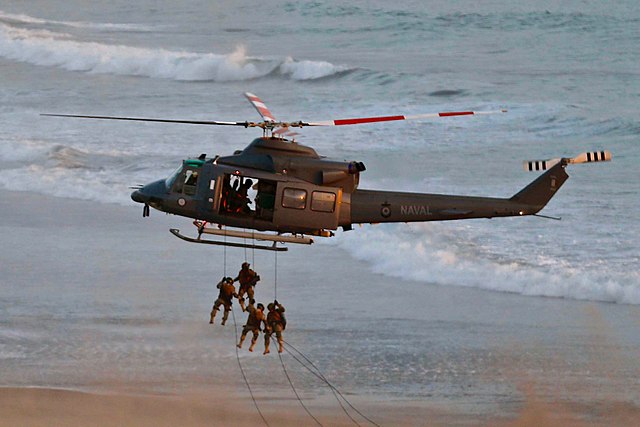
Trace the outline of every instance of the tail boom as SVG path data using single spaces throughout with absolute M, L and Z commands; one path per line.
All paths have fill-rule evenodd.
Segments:
M 385 191 L 363 190 L 356 190 L 351 196 L 351 223 L 406 222 L 415 222 L 436 221 L 533 215 L 540 211 L 556 193 L 568 177 L 562 161 L 544 173 L 511 198 L 497 198 L 419 193 L 405 193 Z

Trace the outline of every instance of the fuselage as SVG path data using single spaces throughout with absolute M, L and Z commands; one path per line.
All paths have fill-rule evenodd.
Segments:
M 366 169 L 361 162 L 334 161 L 322 158 L 311 148 L 281 138 L 257 138 L 246 149 L 226 157 L 188 159 L 168 178 L 151 183 L 132 193 L 133 200 L 165 212 L 227 226 L 282 233 L 328 235 L 339 227 L 348 230 L 355 224 L 366 223 L 434 221 L 528 215 L 537 213 L 555 193 L 567 177 L 562 164 L 556 165 L 512 198 L 498 198 L 384 191 L 358 189 L 360 173 Z

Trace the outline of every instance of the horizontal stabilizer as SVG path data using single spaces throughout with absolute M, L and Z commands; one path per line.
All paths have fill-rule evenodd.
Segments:
M 525 171 L 544 171 L 551 168 L 558 163 L 563 162 L 563 164 L 571 164 L 595 162 L 608 161 L 612 159 L 611 151 L 605 150 L 603 151 L 598 151 L 582 153 L 573 158 L 559 158 L 544 160 L 525 161 L 523 164 Z

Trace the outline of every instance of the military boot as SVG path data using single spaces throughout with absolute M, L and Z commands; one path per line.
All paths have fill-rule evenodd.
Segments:
M 214 311 L 211 311 L 210 316 L 210 322 L 208 323 L 212 324 L 214 323 L 214 319 L 216 314 L 216 310 L 212 310 Z

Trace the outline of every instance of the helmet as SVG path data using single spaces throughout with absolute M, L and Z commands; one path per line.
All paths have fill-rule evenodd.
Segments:
M 242 268 L 247 268 L 251 265 L 247 262 L 243 262 L 242 264 Z
M 258 309 L 264 310 L 264 305 L 262 303 L 258 303 L 257 306 Z
M 267 307 L 269 311 L 273 311 L 275 308 L 275 304 L 273 303 L 269 303 Z

